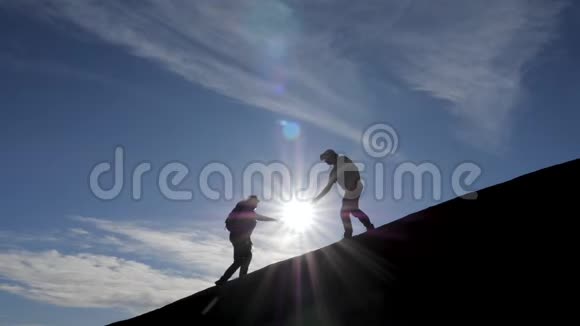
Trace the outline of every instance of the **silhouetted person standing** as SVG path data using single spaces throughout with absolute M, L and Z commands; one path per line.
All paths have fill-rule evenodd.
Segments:
M 214 283 L 217 285 L 223 284 L 240 268 L 239 277 L 246 275 L 252 258 L 252 246 L 251 235 L 258 221 L 277 221 L 276 219 L 260 215 L 255 212 L 259 202 L 258 198 L 253 195 L 248 198 L 237 203 L 234 209 L 231 211 L 226 220 L 226 227 L 230 232 L 229 239 L 233 246 L 234 256 L 233 254 L 234 261 L 219 280 Z
M 330 173 L 328 182 L 326 186 L 319 195 L 314 198 L 313 202 L 317 201 L 328 193 L 334 184 L 338 183 L 345 192 L 342 201 L 342 205 L 340 213 L 341 218 L 344 228 L 344 238 L 351 238 L 353 232 L 350 217 L 351 214 L 360 220 L 367 230 L 371 230 L 375 227 L 370 221 L 369 217 L 359 208 L 359 199 L 363 189 L 363 186 L 360 180 L 360 174 L 355 164 L 346 156 L 339 156 L 333 149 L 329 149 L 320 155 L 320 159 L 333 167 Z

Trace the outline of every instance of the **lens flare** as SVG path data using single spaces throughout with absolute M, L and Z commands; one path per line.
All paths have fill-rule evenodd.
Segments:
M 300 137 L 301 130 L 300 126 L 298 123 L 290 121 L 282 120 L 280 123 L 284 137 L 288 140 L 295 140 Z
M 283 205 L 282 214 L 283 222 L 291 229 L 297 231 L 303 231 L 309 227 L 312 223 L 314 216 L 314 210 L 313 206 L 309 203 L 306 202 L 292 201 L 287 203 Z

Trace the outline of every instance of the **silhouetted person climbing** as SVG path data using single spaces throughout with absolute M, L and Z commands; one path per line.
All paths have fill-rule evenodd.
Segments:
M 334 184 L 338 183 L 345 192 L 343 198 L 340 214 L 344 229 L 344 237 L 348 238 L 352 237 L 353 230 L 350 218 L 351 214 L 360 220 L 367 230 L 371 230 L 375 227 L 370 221 L 369 217 L 359 208 L 359 199 L 363 189 L 363 186 L 360 180 L 360 175 L 357 167 L 346 155 L 339 156 L 333 149 L 329 149 L 320 155 L 320 159 L 333 167 L 330 173 L 328 182 L 326 186 L 319 195 L 314 198 L 313 202 L 317 201 L 328 193 Z
M 276 219 L 260 215 L 255 212 L 259 202 L 258 198 L 253 195 L 248 198 L 237 203 L 235 207 L 230 213 L 225 221 L 226 227 L 230 232 L 229 239 L 233 246 L 234 256 L 234 261 L 219 280 L 214 283 L 217 285 L 222 285 L 240 268 L 239 276 L 241 277 L 247 274 L 252 257 L 252 246 L 251 235 L 258 221 L 278 221 Z

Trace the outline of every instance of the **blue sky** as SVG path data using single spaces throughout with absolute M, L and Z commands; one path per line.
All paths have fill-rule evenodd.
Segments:
M 0 325 L 76 325 L 89 322 L 100 325 L 152 309 L 212 285 L 231 261 L 231 250 L 223 224 L 224 217 L 243 194 L 243 173 L 250 163 L 283 163 L 292 173 L 293 187 L 304 181 L 322 151 L 332 147 L 368 168 L 363 174 L 367 187 L 360 204 L 377 226 L 455 196 L 451 181 L 457 165 L 470 161 L 480 169 L 479 177 L 466 189 L 477 190 L 547 166 L 578 158 L 580 77 L 576 58 L 580 57 L 580 7 L 569 1 L 488 1 L 480 3 L 460 1 L 364 1 L 142 1 L 104 2 L 68 0 L 22 1 L 0 0 L 0 219 Z M 335 191 L 322 201 L 312 226 L 298 233 L 283 224 L 263 224 L 256 229 L 253 269 L 338 241 L 343 234 L 338 214 L 340 198 Z M 101 200 L 92 193 L 88 178 L 95 164 L 113 161 L 116 146 L 124 148 L 125 176 L 121 193 L 112 200 Z M 431 163 L 441 172 L 441 199 L 433 199 L 429 178 L 425 182 L 425 198 L 414 199 L 411 179 L 404 179 L 401 199 L 394 198 L 394 174 L 403 163 Z M 210 162 L 227 168 L 233 175 L 233 198 L 208 199 L 199 185 L 199 175 Z M 361 141 L 366 127 L 383 122 L 395 129 L 398 142 L 395 153 L 377 159 L 366 153 Z M 190 190 L 194 197 L 189 200 L 170 200 L 160 191 L 157 177 L 169 162 L 181 162 L 190 172 L 175 189 Z M 131 175 L 134 167 L 143 162 L 149 162 L 152 170 L 143 176 L 142 199 L 132 200 Z M 375 198 L 376 178 L 372 166 L 384 163 L 384 199 Z M 280 216 L 279 204 L 265 200 L 261 212 Z M 102 175 L 102 188 L 113 186 L 112 174 Z M 215 175 L 210 178 L 211 187 L 220 190 L 224 187 Z M 355 234 L 365 230 L 354 219 Z

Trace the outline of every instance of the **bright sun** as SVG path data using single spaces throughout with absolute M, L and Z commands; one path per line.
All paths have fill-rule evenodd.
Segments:
M 282 217 L 285 224 L 290 228 L 296 231 L 303 231 L 307 228 L 312 224 L 312 220 L 314 216 L 314 211 L 313 207 L 310 203 L 306 202 L 291 201 L 283 205 L 282 212 Z

